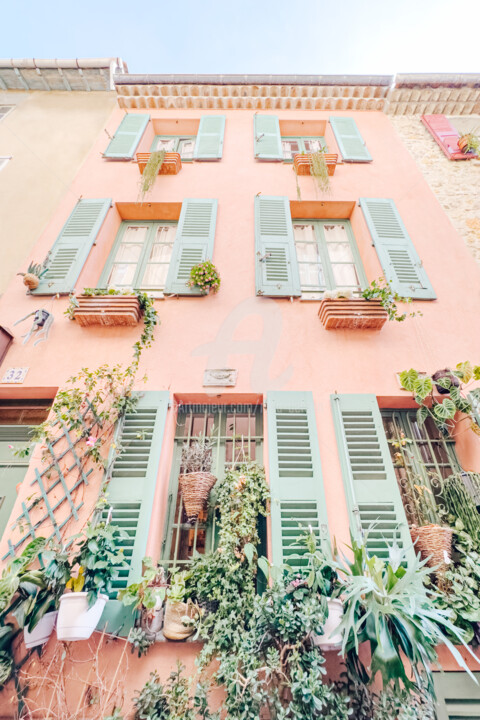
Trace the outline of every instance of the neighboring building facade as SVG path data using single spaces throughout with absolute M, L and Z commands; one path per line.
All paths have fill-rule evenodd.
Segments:
M 40 308 L 55 316 L 47 341 L 22 345 L 18 330 L 3 362 L 1 373 L 29 368 L 21 383 L 0 383 L 0 418 L 5 428 L 15 425 L 17 436 L 5 439 L 3 477 L 8 479 L 1 558 L 21 546 L 30 512 L 39 521 L 35 533 L 50 532 L 65 519 L 64 508 L 42 519 L 31 503 L 32 484 L 37 492 L 43 467 L 35 454 L 22 481 L 26 463 L 14 468 L 8 446 L 19 447 L 28 425 L 44 417 L 55 394 L 79 368 L 128 362 L 140 327 L 82 327 L 65 317 L 69 291 L 92 287 L 140 288 L 153 293 L 160 320 L 153 347 L 142 358 L 139 377 L 146 373 L 139 418 L 128 417 L 123 431 L 133 457 L 114 465 L 110 493 L 114 518 L 126 519 L 132 540 L 130 580 L 138 576 L 144 554 L 169 564 L 185 562 L 193 551 L 212 547 L 214 533 L 207 517 L 192 532 L 184 522 L 178 482 L 182 443 L 215 427 L 216 475 L 235 463 L 247 442 L 250 457 L 265 465 L 272 492 L 272 516 L 267 528 L 267 552 L 276 563 L 287 557 L 300 523 L 342 546 L 372 522 L 381 522 L 382 532 L 370 534 L 370 550 L 385 557 L 388 542 L 398 536 L 406 546 L 411 540 L 390 450 L 404 429 L 415 438 L 415 449 L 431 469 L 444 477 L 460 469 L 480 471 L 480 443 L 472 432 L 447 442 L 431 427 L 417 428 L 411 394 L 400 389 L 397 373 L 411 367 L 428 372 L 480 356 L 480 343 L 470 321 L 480 312 L 480 298 L 470 290 L 479 283 L 479 269 L 396 131 L 397 124 L 387 115 L 392 82 L 390 77 L 115 76 L 119 103 L 105 124 L 111 143 L 102 130 L 31 253 L 41 259 L 51 250 L 50 269 L 33 295 L 15 277 L 0 302 L 0 323 L 12 329 L 14 322 Z M 382 329 L 327 329 L 317 312 L 323 291 L 350 288 L 354 294 L 384 275 L 401 295 L 411 297 L 420 317 L 385 324 Z M 164 677 L 179 659 L 192 669 L 198 645 L 157 643 L 123 680 L 128 697 L 144 683 L 153 667 Z M 312 177 L 295 177 L 291 156 L 322 146 L 333 156 L 330 193 L 320 193 Z M 146 153 L 159 149 L 182 156 L 170 174 L 160 175 L 143 202 L 138 202 L 139 169 Z M 192 264 L 211 257 L 223 280 L 218 295 L 197 296 L 185 286 Z M 93 475 L 81 488 L 81 501 L 67 527 L 71 533 L 91 515 L 102 479 Z M 124 649 L 120 640 L 105 647 L 103 653 L 114 665 Z M 480 701 L 475 689 L 465 691 L 470 708 Z M 109 606 L 111 622 L 121 621 L 114 600 Z M 71 647 L 72 658 L 81 659 L 85 643 Z M 442 698 L 456 691 L 443 683 Z
M 69 192 L 69 187 L 96 138 L 102 131 L 116 101 L 113 83 L 113 73 L 126 70 L 120 59 L 105 58 L 101 59 L 45 60 L 20 60 L 0 59 L 0 241 L 1 245 L 0 294 L 4 292 L 14 273 L 25 270 L 30 253 L 62 197 Z M 44 258 L 34 256 L 34 261 L 42 262 Z M 25 201 L 27 195 L 29 200 L 26 208 Z

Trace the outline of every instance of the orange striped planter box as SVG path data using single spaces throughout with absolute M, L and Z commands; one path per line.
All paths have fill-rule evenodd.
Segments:
M 165 153 L 164 160 L 158 174 L 161 175 L 175 175 L 179 173 L 182 167 L 181 158 L 180 153 Z M 151 153 L 137 153 L 136 157 L 140 173 L 142 174 L 150 157 Z
M 378 330 L 382 328 L 388 318 L 388 313 L 382 306 L 380 301 L 375 300 L 355 299 L 328 299 L 321 301 L 318 314 L 321 321 L 326 329 L 371 329 Z
M 311 175 L 311 170 L 310 162 L 311 160 L 311 154 L 296 154 L 294 157 L 294 167 L 297 175 Z M 335 173 L 336 166 L 338 163 L 338 154 L 325 154 L 325 158 L 327 167 L 328 175 L 331 176 Z
M 123 295 L 115 296 L 111 295 L 101 296 L 87 296 L 81 295 L 76 298 L 78 306 L 74 311 L 74 317 L 77 323 L 82 326 L 131 326 L 135 325 L 140 321 L 142 314 L 138 299 L 135 295 Z

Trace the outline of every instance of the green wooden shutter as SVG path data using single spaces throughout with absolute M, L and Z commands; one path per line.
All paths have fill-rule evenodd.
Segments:
M 361 135 L 353 118 L 349 117 L 334 117 L 329 118 L 338 146 L 344 162 L 356 162 L 360 163 L 371 162 L 372 158 Z
M 222 158 L 225 124 L 225 115 L 219 115 L 207 116 L 201 116 L 200 123 L 195 145 L 194 154 L 194 159 L 199 160 L 214 160 Z
M 101 621 L 103 627 L 107 622 L 109 632 L 116 632 L 122 627 L 121 634 L 127 634 L 133 618 L 131 610 L 124 607 L 122 603 L 114 599 L 119 590 L 140 579 L 142 574 L 142 560 L 145 555 L 154 496 L 162 446 L 163 436 L 169 400 L 169 391 L 148 391 L 141 395 L 135 412 L 127 413 L 118 433 L 117 440 L 125 450 L 115 461 L 108 489 L 108 502 L 112 510 L 111 522 L 120 527 L 129 534 L 122 544 L 128 567 L 120 571 L 120 575 L 114 584 L 114 592 Z M 103 512 L 104 517 L 108 516 L 109 506 Z
M 361 538 L 363 532 L 368 532 L 367 546 L 370 552 L 384 559 L 388 557 L 388 547 L 395 540 L 408 551 L 412 546 L 405 513 L 392 462 L 379 408 L 375 395 L 367 394 L 331 395 L 337 443 L 341 464 L 345 493 L 350 516 L 352 533 L 357 539 Z
M 187 287 L 187 283 L 190 277 L 191 268 L 199 263 L 212 258 L 216 223 L 217 199 L 185 199 L 183 202 L 168 274 L 166 281 L 165 292 L 180 295 L 197 295 L 202 293 L 199 289 Z
M 389 199 L 360 198 L 360 204 L 381 264 L 384 274 L 392 289 L 402 296 L 414 299 L 435 299 L 436 295 L 426 273 L 422 263 L 408 234 L 393 200 Z
M 146 114 L 127 113 L 123 119 L 104 153 L 104 157 L 115 159 L 132 159 L 136 149 L 150 120 L 150 116 Z
M 272 551 L 274 564 L 279 565 L 285 562 L 296 568 L 305 565 L 307 560 L 292 556 L 305 554 L 305 548 L 297 542 L 311 528 L 322 541 L 328 539 L 328 524 L 313 399 L 312 392 L 271 391 L 267 395 L 269 466 L 271 497 Z
M 266 115 L 254 114 L 254 155 L 256 159 L 263 160 L 283 160 L 283 153 L 278 116 L 272 115 Z
M 40 295 L 67 294 L 74 290 L 75 284 L 97 236 L 101 226 L 112 203 L 112 199 L 89 199 L 87 200 L 79 200 L 64 226 L 50 252 L 48 263 L 48 269 L 41 279 L 38 288 L 30 292 Z
M 274 297 L 280 297 L 301 296 L 301 289 L 290 209 L 289 198 L 281 196 L 269 196 L 257 195 L 255 199 L 255 232 L 256 272 L 256 294 Z
M 479 720 L 480 716 L 480 684 L 476 685 L 469 675 L 465 672 L 434 672 L 434 681 L 437 698 L 437 720 Z M 480 683 L 480 673 L 475 673 L 476 680 Z

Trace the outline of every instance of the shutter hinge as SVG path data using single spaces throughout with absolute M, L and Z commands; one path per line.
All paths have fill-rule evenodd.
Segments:
M 107 130 L 105 127 L 104 130 L 109 139 L 112 140 L 113 138 Z

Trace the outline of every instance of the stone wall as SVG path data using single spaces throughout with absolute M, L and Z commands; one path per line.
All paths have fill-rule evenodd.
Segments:
M 391 120 L 395 128 L 422 171 L 427 181 L 445 210 L 454 226 L 463 238 L 478 263 L 480 263 L 480 160 L 476 159 L 467 161 L 449 161 L 428 131 L 421 122 L 419 114 L 410 116 L 392 116 Z M 480 116 L 477 122 L 480 126 Z

